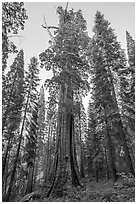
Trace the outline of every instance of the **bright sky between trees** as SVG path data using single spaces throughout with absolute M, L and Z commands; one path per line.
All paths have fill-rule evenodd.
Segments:
M 57 2 L 25 2 L 25 7 L 27 11 L 28 18 L 25 24 L 24 30 L 19 32 L 19 36 L 23 36 L 19 38 L 14 38 L 14 42 L 17 44 L 18 50 L 23 49 L 25 54 L 25 59 L 26 67 L 29 62 L 30 58 L 34 56 L 39 58 L 39 54 L 49 47 L 49 42 L 50 38 L 47 31 L 42 26 L 44 23 L 44 15 L 48 26 L 58 26 L 58 16 L 56 13 L 56 8 L 59 6 L 66 7 L 66 2 Z M 92 37 L 92 30 L 94 23 L 94 17 L 97 10 L 104 14 L 106 20 L 111 21 L 111 27 L 114 29 L 119 41 L 121 44 L 122 48 L 126 49 L 126 35 L 125 37 L 126 29 L 130 33 L 133 38 L 135 38 L 135 2 L 69 2 L 68 9 L 72 9 L 72 8 L 76 11 L 81 9 L 84 17 L 87 22 L 87 25 L 89 36 Z M 51 77 L 51 73 L 50 73 L 43 69 L 40 69 L 40 73 L 41 83 L 44 84 L 45 79 Z M 89 96 L 83 100 L 86 108 L 88 104 Z

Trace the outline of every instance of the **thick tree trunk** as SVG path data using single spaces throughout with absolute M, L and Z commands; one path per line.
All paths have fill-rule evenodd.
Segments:
M 71 179 L 73 185 L 75 186 L 80 185 L 79 179 L 77 174 L 76 165 L 76 160 L 74 154 L 74 134 L 74 127 L 73 129 L 74 123 L 74 117 L 72 113 L 72 110 L 69 106 L 64 113 L 63 109 L 62 111 L 62 107 L 63 106 L 59 105 L 58 118 L 57 132 L 57 136 L 56 141 L 57 141 L 55 158 L 54 161 L 54 166 L 53 179 L 52 184 L 47 194 L 47 198 L 51 193 L 52 191 L 56 192 L 58 196 L 62 196 L 63 195 L 63 191 L 66 186 L 67 182 Z M 69 98 L 72 102 L 72 96 L 71 87 L 68 87 L 66 91 L 66 95 L 62 86 L 60 88 L 60 103 L 65 101 L 65 103 L 67 98 L 68 101 L 68 95 L 71 98 Z M 65 96 L 67 96 L 66 99 L 65 100 Z
M 69 126 L 69 135 L 70 141 L 69 146 L 70 150 L 69 148 L 70 158 L 71 174 L 72 180 L 72 184 L 75 186 L 79 185 L 81 186 L 77 173 L 76 166 L 77 165 L 76 162 L 76 155 L 73 154 L 75 154 L 74 150 L 73 139 L 74 134 L 73 136 L 73 131 L 74 117 L 72 113 L 69 113 L 68 116 L 69 120 L 70 118 L 69 123 L 70 123 Z
M 114 181 L 118 180 L 117 179 L 117 174 L 116 170 L 114 157 L 112 148 L 111 139 L 110 137 L 108 123 L 106 113 L 105 113 L 105 117 L 106 131 L 107 142 L 108 146 L 109 160 L 110 166 L 111 168 Z M 105 111 L 105 109 L 103 110 Z
M 34 166 L 29 166 L 28 169 L 29 167 L 28 178 L 27 186 L 25 194 L 28 194 L 32 192 L 33 190 L 33 180 L 34 170 Z
M 112 74 L 110 68 L 108 68 L 109 73 L 110 77 L 111 85 L 111 89 L 114 103 L 116 114 L 115 112 L 115 117 L 117 121 L 116 127 L 118 127 L 118 128 L 120 139 L 122 143 L 123 149 L 125 154 L 127 165 L 127 167 L 129 171 L 129 173 L 132 173 L 132 175 L 135 175 L 135 173 L 132 162 L 128 147 L 126 139 L 126 135 L 125 135 L 122 122 L 121 117 L 120 115 L 118 106 L 115 92 L 113 81 Z
M 121 119 L 121 117 L 118 122 L 116 123 L 118 123 L 117 126 L 119 130 L 120 136 L 120 137 L 122 140 L 122 144 L 125 155 L 126 160 L 127 164 L 127 166 L 129 173 L 131 173 L 134 177 L 135 175 L 135 171 L 133 166 L 131 157 L 129 151 L 127 144 L 126 138 L 125 134 L 123 130 L 123 125 Z

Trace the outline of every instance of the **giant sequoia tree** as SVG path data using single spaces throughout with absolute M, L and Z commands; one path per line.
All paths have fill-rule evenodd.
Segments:
M 83 76 L 86 80 L 86 72 L 88 71 L 88 67 L 87 63 L 85 59 L 85 51 L 88 45 L 89 39 L 86 32 L 86 23 L 82 15 L 81 11 L 75 12 L 73 10 L 67 11 L 67 9 L 63 10 L 62 7 L 58 7 L 57 12 L 59 15 L 59 27 L 56 32 L 53 45 L 43 53 L 40 56 L 41 61 L 43 66 L 47 69 L 53 69 L 54 76 L 49 83 L 55 83 L 58 88 L 58 93 L 59 95 L 57 99 L 58 103 L 58 120 L 57 125 L 56 146 L 56 150 L 54 160 L 53 183 L 48 193 L 48 197 L 54 187 L 57 186 L 63 190 L 63 188 L 68 180 L 67 178 L 71 179 L 72 184 L 76 186 L 81 184 L 78 177 L 78 168 L 76 160 L 74 140 L 74 103 L 73 103 L 75 91 L 80 88 L 84 90 L 88 87 L 85 80 L 83 82 Z

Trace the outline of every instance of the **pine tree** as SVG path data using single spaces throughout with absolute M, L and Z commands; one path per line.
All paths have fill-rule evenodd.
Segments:
M 134 138 L 135 132 L 135 43 L 134 41 L 128 32 L 126 32 L 127 45 L 128 61 L 128 65 L 123 69 L 119 71 L 120 83 L 121 99 L 122 113 L 122 117 L 125 130 L 127 134 L 127 139 L 128 145 L 130 149 L 130 153 L 132 156 L 133 159 L 135 157 L 133 156 L 135 152 L 134 150 L 135 136 Z
M 115 135 L 116 140 L 114 141 L 119 141 L 123 148 L 127 164 L 128 169 L 130 173 L 134 174 L 134 170 L 132 164 L 131 158 L 129 152 L 126 139 L 126 134 L 125 136 L 124 130 L 118 105 L 118 100 L 116 96 L 116 92 L 114 84 L 114 72 L 118 73 L 118 70 L 124 68 L 126 65 L 126 61 L 119 43 L 118 43 L 115 35 L 113 30 L 110 26 L 110 23 L 104 19 L 104 16 L 99 12 L 97 12 L 95 16 L 95 25 L 93 29 L 94 33 L 94 35 L 92 41 L 92 47 L 91 51 L 92 59 L 92 64 L 94 68 L 95 72 L 95 77 L 94 84 L 95 82 L 97 88 L 96 91 L 96 97 L 97 103 L 96 101 L 97 106 L 100 110 L 104 109 L 109 122 L 109 127 L 110 131 L 113 131 Z M 113 130 L 114 126 L 116 128 Z M 117 137 L 116 136 L 119 135 L 119 138 Z
M 3 87 L 3 99 L 2 122 L 3 142 L 3 156 L 2 175 L 4 176 L 5 169 L 6 165 L 8 166 L 7 157 L 9 161 L 10 154 L 9 153 L 12 148 L 13 143 L 16 137 L 17 132 L 19 128 L 21 121 L 21 112 L 23 107 L 24 97 L 24 54 L 22 49 L 18 54 L 10 68 L 10 70 L 7 74 L 6 79 L 7 77 L 7 82 Z M 5 179 L 5 178 L 6 177 L 3 177 L 3 183 Z
M 133 123 L 134 125 L 132 127 L 133 129 L 135 125 L 135 118 L 134 120 L 135 114 L 135 42 L 132 38 L 128 32 L 126 32 L 127 46 L 128 55 L 128 59 L 129 67 L 126 68 L 128 69 L 123 70 L 123 75 L 126 74 L 127 74 L 128 79 L 127 77 L 124 81 L 124 83 L 127 78 L 128 83 L 123 84 L 123 89 L 125 89 L 125 104 L 127 101 L 127 111 L 129 111 L 131 115 L 131 121 L 133 121 L 132 125 Z M 124 96 L 124 93 L 123 94 Z M 130 124 L 130 121 L 129 122 Z
M 29 111 L 32 111 L 36 104 L 36 100 L 37 92 L 36 88 L 39 82 L 39 78 L 38 77 L 39 71 L 37 67 L 38 65 L 37 59 L 34 57 L 30 59 L 29 72 L 27 75 L 26 80 L 26 101 L 24 105 L 23 116 L 22 122 L 20 130 L 20 132 L 18 140 L 19 140 L 16 151 L 15 156 L 15 158 L 13 164 L 13 169 L 12 171 L 8 189 L 5 200 L 8 201 L 9 201 L 11 193 L 14 180 L 15 175 L 20 152 L 22 140 L 23 140 L 23 134 L 25 127 L 25 126 L 27 123 L 27 113 L 29 113 Z
M 6 80 L 7 81 L 3 87 L 3 109 L 2 132 L 3 132 L 5 127 L 7 123 L 8 115 L 10 115 L 10 109 L 14 99 L 13 95 L 15 91 L 17 91 L 19 92 L 20 90 L 16 88 L 16 87 L 24 77 L 24 54 L 22 49 L 17 55 L 17 56 L 14 61 L 10 68 L 10 71 L 7 73 Z M 22 92 L 22 89 L 21 90 Z

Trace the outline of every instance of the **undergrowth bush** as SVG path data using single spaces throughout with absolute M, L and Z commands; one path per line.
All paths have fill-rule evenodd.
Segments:
M 122 181 L 123 185 L 127 185 L 130 186 L 130 187 L 135 185 L 135 180 L 134 176 L 130 173 L 128 175 L 123 172 L 118 174 L 123 180 L 123 183 Z

